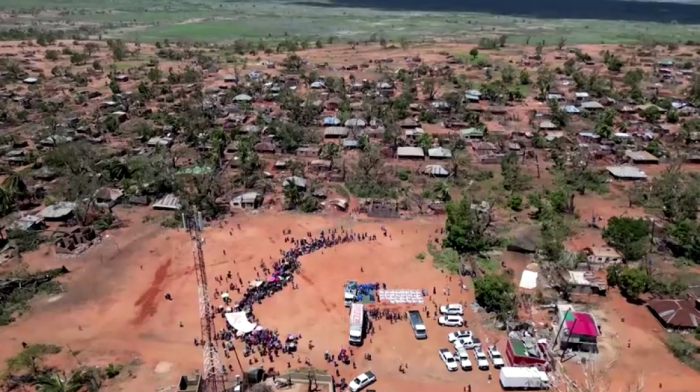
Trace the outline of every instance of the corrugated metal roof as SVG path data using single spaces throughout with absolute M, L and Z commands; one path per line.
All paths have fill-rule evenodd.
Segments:
M 240 203 L 251 204 L 256 202 L 256 200 L 262 196 L 259 192 L 251 191 L 252 192 L 247 192 L 237 196 L 232 199 L 232 203 Z
M 426 165 L 426 166 L 423 171 L 423 173 L 427 175 L 440 176 L 447 176 L 449 175 L 449 171 L 442 166 L 440 165 Z
M 646 151 L 632 151 L 628 150 L 626 151 L 625 152 L 625 156 L 630 159 L 634 161 L 658 162 L 658 158 Z
M 48 219 L 58 219 L 66 217 L 74 211 L 76 207 L 76 203 L 72 202 L 60 202 L 53 205 L 47 207 L 41 211 L 37 215 L 40 217 Z
M 324 136 L 329 137 L 327 136 L 343 137 L 347 136 L 349 133 L 349 129 L 345 127 L 338 127 L 332 126 L 324 129 Z
M 452 157 L 452 153 L 449 149 L 441 147 L 437 147 L 439 148 L 432 148 L 428 150 L 428 153 L 429 157 L 434 158 L 448 158 Z
M 646 178 L 647 176 L 644 172 L 637 168 L 633 166 L 609 166 L 605 169 L 607 169 L 609 173 L 615 177 L 621 178 L 625 178 L 642 179 Z
M 306 180 L 303 178 L 296 176 L 286 178 L 283 182 L 283 186 L 287 186 L 288 184 L 292 184 L 298 186 L 296 187 L 305 188 L 306 186 Z
M 346 120 L 344 124 L 347 127 L 365 127 L 367 124 L 365 120 L 360 118 L 353 118 Z
M 152 206 L 152 208 L 157 209 L 178 210 L 182 207 L 179 198 L 173 194 L 169 194 L 156 201 Z
M 646 304 L 650 310 L 658 315 L 658 317 L 662 320 L 666 327 L 681 328 L 697 328 L 700 324 L 700 311 L 696 310 L 696 301 L 677 299 L 653 299 Z
M 424 152 L 422 148 L 418 147 L 398 147 L 397 150 L 397 156 L 400 157 L 424 157 Z

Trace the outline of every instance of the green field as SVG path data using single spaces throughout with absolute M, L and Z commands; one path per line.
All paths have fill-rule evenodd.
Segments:
M 97 24 L 106 29 L 107 35 L 148 42 L 166 39 L 217 42 L 260 38 L 278 40 L 288 36 L 321 37 L 337 36 L 340 40 L 362 40 L 374 34 L 390 39 L 407 38 L 415 41 L 447 38 L 463 41 L 475 41 L 481 37 L 507 34 L 510 42 L 543 41 L 554 44 L 561 37 L 566 37 L 568 43 L 635 43 L 643 41 L 680 42 L 696 39 L 700 36 L 700 25 L 689 25 L 583 20 L 545 20 L 471 13 L 407 12 L 351 8 L 318 7 L 292 4 L 285 0 L 222 2 L 213 0 L 183 1 L 148 0 L 141 1 L 129 0 L 61 0 L 51 2 L 49 7 L 46 0 L 5 0 L 0 4 L 0 8 L 28 12 L 42 7 L 63 10 L 62 15 L 41 13 L 36 16 L 37 20 L 48 23 L 68 20 L 75 24 Z

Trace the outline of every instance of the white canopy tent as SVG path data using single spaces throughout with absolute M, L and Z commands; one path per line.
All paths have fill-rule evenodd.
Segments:
M 246 312 L 234 312 L 232 313 L 225 313 L 226 321 L 227 319 L 228 324 L 236 330 L 238 334 L 242 334 L 249 333 L 255 330 L 257 324 L 252 323 L 248 321 L 247 317 Z

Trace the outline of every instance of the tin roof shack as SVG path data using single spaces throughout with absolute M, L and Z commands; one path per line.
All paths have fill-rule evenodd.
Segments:
M 567 284 L 570 295 L 591 295 L 589 294 L 605 295 L 607 288 L 607 284 L 601 279 L 594 276 L 592 272 L 588 271 L 566 271 L 562 273 L 562 279 Z
M 366 213 L 369 217 L 384 218 L 399 218 L 399 212 L 398 205 L 395 201 L 389 200 L 365 199 L 361 199 L 359 205 L 360 212 Z
M 118 189 L 106 187 L 102 187 L 95 192 L 94 197 L 96 202 L 99 207 L 104 208 L 111 208 L 118 203 L 123 196 L 124 195 L 122 191 Z
M 633 166 L 608 166 L 606 168 L 610 175 L 619 180 L 631 180 L 635 181 L 644 180 L 648 177 L 644 172 L 637 168 Z
M 625 158 L 629 161 L 635 164 L 659 164 L 659 159 L 650 153 L 646 151 L 636 151 L 627 150 L 625 153 Z
M 83 252 L 90 247 L 100 241 L 100 238 L 92 227 L 80 227 L 73 230 L 65 236 L 59 239 L 55 243 L 55 250 L 57 254 L 68 254 L 77 255 Z
M 610 265 L 622 263 L 623 259 L 622 255 L 613 248 L 605 247 L 589 247 L 584 249 L 588 263 L 591 269 L 598 270 L 606 268 Z
M 438 148 L 430 148 L 428 151 L 428 155 L 430 159 L 447 159 L 452 157 L 452 153 L 449 149 L 441 147 L 436 147 Z
M 65 221 L 72 217 L 76 208 L 76 203 L 70 202 L 60 202 L 53 205 L 47 207 L 40 211 L 37 215 L 47 221 Z
M 45 223 L 44 218 L 34 215 L 26 215 L 19 218 L 11 224 L 8 228 L 10 230 L 31 231 L 29 230 L 42 230 L 47 227 Z
M 529 335 L 520 333 L 516 331 L 510 331 L 506 346 L 505 356 L 510 366 L 523 367 L 536 367 L 541 370 L 549 371 L 549 357 L 547 353 L 547 344 L 546 339 L 537 339 Z
M 665 329 L 690 330 L 694 330 L 700 326 L 700 300 L 678 299 L 654 299 L 647 302 L 647 307 L 662 325 Z
M 597 337 L 599 333 L 597 325 L 592 315 L 588 313 L 580 312 L 576 312 L 571 305 L 565 304 L 558 304 L 557 307 L 558 312 L 559 328 L 556 335 L 557 342 L 562 350 L 572 349 L 572 351 L 589 352 L 598 353 L 597 342 Z
M 331 139 L 346 138 L 350 132 L 350 129 L 345 127 L 334 126 L 330 126 L 324 129 L 324 138 L 329 139 Z
M 397 147 L 397 158 L 420 160 L 424 160 L 424 152 L 422 148 L 418 147 Z
M 152 206 L 153 209 L 158 210 L 179 210 L 182 206 L 178 197 L 173 194 L 169 194 L 156 201 Z
M 263 196 L 260 192 L 254 191 L 249 191 L 236 196 L 231 200 L 230 205 L 231 209 L 256 209 L 262 204 L 263 200 Z

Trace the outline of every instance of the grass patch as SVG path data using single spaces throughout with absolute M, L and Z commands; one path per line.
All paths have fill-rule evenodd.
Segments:
M 427 255 L 423 252 L 421 252 L 416 255 L 416 259 L 421 262 L 423 262 L 425 260 L 426 256 Z
M 697 371 L 700 371 L 700 348 L 695 343 L 690 341 L 687 337 L 678 333 L 667 333 L 664 342 L 671 353 L 681 362 Z
M 478 266 L 483 270 L 489 273 L 493 273 L 498 271 L 499 269 L 499 262 L 490 258 L 486 258 L 478 257 L 477 262 Z
M 427 248 L 428 248 L 428 252 L 433 258 L 433 265 L 442 271 L 445 270 L 452 274 L 459 274 L 461 262 L 459 255 L 455 250 L 449 248 L 443 249 L 439 249 L 431 243 L 428 243 Z

